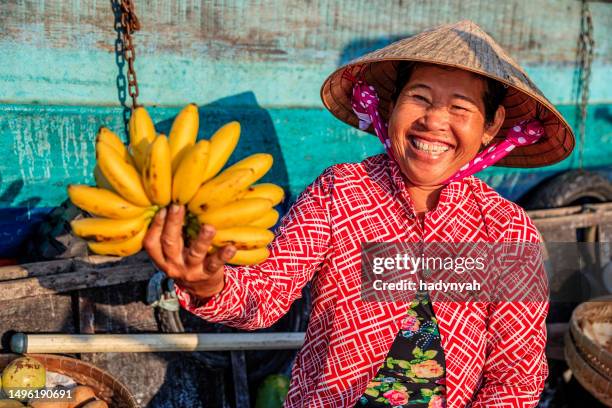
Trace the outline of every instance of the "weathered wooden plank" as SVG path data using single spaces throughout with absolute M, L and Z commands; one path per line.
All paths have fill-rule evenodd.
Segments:
M 246 0 L 183 1 L 173 0 L 158 2 L 135 0 L 135 5 L 142 27 L 138 35 L 143 48 L 154 50 L 164 48 L 166 52 L 208 52 L 212 58 L 242 58 L 246 56 L 256 59 L 292 58 L 291 52 L 302 50 L 337 50 L 344 46 L 346 39 L 355 39 L 355 48 L 362 47 L 370 41 L 363 35 L 394 36 L 423 30 L 429 26 L 462 19 L 470 19 L 479 23 L 513 53 L 539 61 L 552 57 L 558 60 L 574 61 L 575 43 L 580 27 L 580 4 L 572 1 L 536 0 L 515 0 L 501 4 L 484 0 L 472 0 L 465 2 L 450 2 L 442 0 L 431 0 L 426 3 L 401 1 L 369 2 L 362 0 L 324 1 L 305 3 L 295 0 L 250 1 Z M 90 48 L 113 51 L 113 41 L 116 35 L 112 27 L 113 15 L 110 2 L 88 1 L 48 1 L 43 3 L 32 0 L 4 3 L 0 13 L 0 26 L 7 39 L 18 42 L 28 42 L 58 48 Z M 607 6 L 594 3 L 590 5 L 594 12 L 595 23 L 604 22 L 609 12 Z M 605 41 L 600 47 L 610 47 Z
M 2 295 L 0 301 L 0 336 L 4 336 L 8 331 L 29 332 L 51 332 L 74 333 L 76 325 L 73 317 L 71 296 L 67 294 L 52 296 L 41 296 L 18 300 L 11 299 L 7 298 L 5 292 L 0 291 Z M 8 351 L 6 348 L 2 351 Z
M 95 303 L 95 333 L 139 333 L 154 332 L 158 331 L 158 327 L 154 312 L 154 308 L 145 303 L 146 295 L 147 281 L 134 281 L 126 284 L 105 288 L 99 288 L 86 291 L 86 295 L 90 301 Z
M 156 272 L 151 263 L 139 265 L 130 265 L 104 269 L 82 268 L 78 271 L 54 275 L 49 275 L 32 278 L 26 278 L 0 282 L 0 292 L 5 300 L 12 299 L 17 299 L 61 293 L 88 288 L 109 286 L 123 283 L 147 280 Z
M 109 268 L 120 264 L 133 263 L 147 261 L 147 257 L 143 254 L 139 254 L 128 258 L 120 258 L 108 256 L 93 255 L 83 258 L 78 258 L 54 260 L 43 262 L 26 263 L 22 264 L 0 267 L 0 282 L 16 279 L 41 276 L 52 275 L 69 272 L 83 267 L 88 268 L 94 268 L 98 267 Z
M 69 271 L 72 267 L 72 260 L 54 260 L 56 261 L 51 261 L 40 263 L 25 264 L 0 267 L 0 282 L 16 279 L 39 276 L 50 275 Z
M 563 216 L 577 214 L 587 211 L 596 212 L 600 213 L 603 212 L 612 212 L 612 203 L 600 203 L 596 204 L 580 205 L 574 206 L 551 209 L 533 210 L 528 211 L 530 217 L 535 221 L 539 221 L 539 219 Z
M 364 0 L 324 0 L 304 3 L 299 0 L 246 1 L 175 1 L 153 2 L 141 0 L 135 2 L 143 29 L 135 34 L 137 54 L 136 66 L 141 87 L 141 101 L 147 104 L 176 105 L 190 101 L 211 102 L 224 96 L 249 91 L 255 92 L 264 106 L 320 106 L 318 90 L 324 77 L 340 65 L 357 56 L 433 25 L 464 19 L 472 19 L 488 31 L 522 64 L 548 97 L 556 103 L 570 103 L 575 100 L 572 87 L 580 22 L 580 3 L 573 0 L 518 0 L 503 2 L 476 0 L 457 2 L 434 0 L 426 2 L 394 1 L 368 2 Z M 118 100 L 115 82 L 118 71 L 114 55 L 116 33 L 112 27 L 113 17 L 110 2 L 72 0 L 39 2 L 28 0 L 17 2 L 4 2 L 0 10 L 0 53 L 3 57 L 0 73 L 0 100 L 25 103 L 116 104 Z M 607 82 L 612 57 L 609 22 L 612 18 L 612 8 L 609 4 L 591 3 L 594 24 L 595 58 L 593 67 L 591 101 L 609 102 L 612 97 Z
M 535 225 L 539 228 L 544 229 L 568 228 L 574 230 L 578 228 L 585 228 L 599 224 L 612 223 L 612 212 L 586 212 L 588 213 L 575 214 L 555 217 L 545 218 L 534 220 Z

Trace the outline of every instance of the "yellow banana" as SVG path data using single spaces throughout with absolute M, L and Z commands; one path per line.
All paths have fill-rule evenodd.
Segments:
M 257 180 L 264 176 L 272 166 L 273 162 L 273 158 L 272 155 L 265 153 L 257 153 L 251 155 L 227 168 L 224 172 L 230 172 L 235 170 L 244 169 L 251 169 L 254 173 L 253 177 Z
M 272 206 L 276 206 L 283 201 L 285 196 L 284 191 L 280 186 L 270 183 L 261 183 L 250 187 L 241 194 L 239 198 L 264 198 L 269 200 L 272 202 Z
M 137 234 L 130 238 L 123 240 L 116 240 L 104 242 L 88 242 L 88 246 L 91 251 L 100 255 L 127 256 L 133 255 L 141 250 L 144 237 L 145 237 L 149 220 L 141 230 Z
M 243 226 L 239 227 L 234 227 L 218 230 L 215 235 L 212 242 L 214 246 L 219 247 L 230 245 L 234 245 L 239 250 L 255 249 L 268 245 L 274 238 L 274 234 L 267 229 L 247 226 Z
M 266 260 L 270 256 L 270 251 L 265 247 L 261 247 L 263 248 L 259 248 L 248 250 L 237 250 L 235 254 L 228 263 L 235 265 L 253 265 L 258 264 Z
M 116 151 L 105 143 L 99 142 L 96 146 L 97 161 L 102 173 L 111 185 L 115 191 L 128 201 L 138 206 L 147 207 L 151 205 L 143 187 L 140 176 L 134 167 L 117 153 Z
M 209 153 L 210 143 L 206 140 L 201 140 L 193 146 L 189 147 L 183 157 L 174 174 L 172 188 L 172 201 L 181 205 L 188 203 L 200 187 L 204 180 L 204 174 L 209 158 Z
M 149 220 L 153 217 L 154 211 L 146 211 L 143 215 L 129 219 L 88 218 L 73 220 L 70 224 L 75 235 L 85 239 L 92 240 L 100 242 L 105 241 L 124 240 L 132 237 L 138 233 L 144 226 L 148 224 Z
M 100 188 L 92 187 L 84 185 L 68 185 L 68 194 L 73 204 L 85 211 L 94 215 L 114 219 L 125 219 L 134 218 L 144 214 L 149 208 L 135 206 L 118 195 L 110 191 Z
M 199 122 L 198 108 L 196 104 L 192 103 L 188 105 L 178 114 L 173 123 L 169 135 L 169 141 L 172 159 L 172 168 L 174 174 L 186 151 L 189 147 L 194 145 L 197 137 Z
M 162 207 L 166 206 L 170 203 L 171 197 L 172 180 L 171 159 L 170 150 L 168 140 L 165 135 L 160 134 L 156 138 L 149 146 L 148 150 L 142 170 L 142 178 L 143 186 L 147 195 L 152 202 Z
M 277 223 L 280 216 L 279 212 L 271 208 L 258 218 L 248 223 L 248 226 L 258 227 L 267 229 L 273 227 Z
M 189 210 L 195 214 L 199 214 L 208 209 L 218 207 L 237 199 L 240 194 L 252 184 L 262 177 L 269 170 L 272 165 L 273 160 L 271 155 L 267 154 L 254 154 L 236 163 L 211 180 L 203 184 L 196 193 L 189 203 Z
M 113 132 L 107 128 L 103 127 L 100 127 L 96 140 L 96 144 L 98 143 L 102 143 L 106 144 L 112 148 L 123 158 L 132 165 L 134 165 L 133 159 L 129 153 L 128 150 L 119 137 Z
M 123 156 L 124 152 L 128 152 L 122 140 L 113 132 L 109 129 L 103 126 L 99 128 L 97 137 L 95 142 L 102 142 L 107 144 L 114 148 L 115 150 Z
M 226 163 L 233 152 L 239 140 L 241 128 L 239 122 L 233 121 L 226 124 L 216 131 L 214 135 L 210 139 L 210 144 L 211 144 L 208 164 L 205 172 L 204 173 L 204 181 L 206 181 L 217 175 Z
M 251 198 L 235 201 L 227 204 L 221 207 L 210 209 L 204 212 L 198 216 L 198 221 L 202 224 L 209 224 L 213 226 L 217 229 L 221 229 L 249 224 L 252 221 L 259 218 L 264 214 L 271 210 L 272 206 L 269 200 L 261 198 Z
M 149 145 L 155 140 L 156 133 L 153 121 L 144 107 L 138 107 L 133 111 L 128 124 L 130 139 L 130 149 L 135 163 L 135 167 L 140 171 L 144 164 Z
M 105 189 L 110 191 L 114 191 L 113 187 L 111 185 L 102 173 L 98 164 L 96 164 L 94 168 L 94 177 L 96 184 L 99 188 Z
M 219 175 L 201 186 L 193 197 L 188 203 L 188 207 L 191 212 L 198 215 L 209 209 L 216 208 L 235 200 L 242 191 L 250 185 L 250 181 L 253 177 L 253 170 L 243 169 L 234 171 L 229 173 L 224 171 Z

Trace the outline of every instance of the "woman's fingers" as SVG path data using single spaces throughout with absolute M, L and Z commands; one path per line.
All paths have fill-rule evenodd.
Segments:
M 219 249 L 213 254 L 206 257 L 205 264 L 205 268 L 207 272 L 212 273 L 217 271 L 234 256 L 236 252 L 236 248 L 232 245 L 228 245 Z
M 172 204 L 167 214 L 161 237 L 161 244 L 163 253 L 167 261 L 176 264 L 183 264 L 183 243 L 182 230 L 184 218 L 184 206 Z
M 189 247 L 185 251 L 182 233 L 185 209 L 181 206 L 172 205 L 169 211 L 163 209 L 159 211 L 145 237 L 143 244 L 152 259 L 169 277 L 189 284 L 198 283 L 210 285 L 214 283 L 212 279 L 217 276 L 219 271 L 236 254 L 236 248 L 230 245 L 219 249 L 213 253 L 209 254 L 215 232 L 214 226 L 206 225 L 201 227 L 197 238 L 192 241 Z
M 201 265 L 206 257 L 215 233 L 214 227 L 207 225 L 201 225 L 197 238 L 191 242 L 186 254 L 185 261 L 187 266 L 201 266 Z
M 221 251 L 220 252 L 220 257 L 224 264 L 230 261 L 230 260 L 236 253 L 236 248 L 232 245 L 228 245 L 224 247 L 223 247 Z
M 166 260 L 163 253 L 161 243 L 161 237 L 166 216 L 166 209 L 162 208 L 155 216 L 143 241 L 143 246 L 157 267 L 163 270 L 166 270 Z

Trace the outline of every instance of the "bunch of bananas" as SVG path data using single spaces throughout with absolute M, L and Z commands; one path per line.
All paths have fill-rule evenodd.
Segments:
M 275 236 L 269 229 L 278 221 L 279 213 L 273 208 L 285 198 L 283 188 L 271 183 L 253 184 L 267 173 L 273 162 L 272 156 L 264 153 L 253 154 L 220 172 L 237 145 L 240 134 L 240 124 L 234 121 L 223 126 L 208 140 L 196 141 L 199 124 L 198 107 L 192 103 L 181 111 L 174 121 L 169 136 L 157 134 L 150 116 L 142 106 L 134 110 L 129 123 L 130 144 L 126 147 L 116 134 L 104 127 L 100 128 L 96 141 L 96 164 L 94 174 L 97 186 L 73 185 L 68 186 L 68 194 L 73 204 L 95 217 L 75 220 L 70 224 L 74 233 L 87 240 L 90 250 L 101 255 L 128 256 L 141 250 L 144 236 L 152 219 L 158 210 L 171 204 L 188 205 L 185 227 L 187 238 L 193 238 L 198 232 L 201 224 L 212 224 L 217 230 L 211 251 L 229 244 L 236 246 L 237 251 L 230 263 L 238 265 L 252 265 L 263 261 L 270 255 L 267 246 Z

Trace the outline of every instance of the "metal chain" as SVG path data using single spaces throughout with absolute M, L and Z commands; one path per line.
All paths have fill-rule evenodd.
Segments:
M 583 168 L 583 160 L 585 141 L 588 102 L 589 98 L 590 85 L 590 81 L 595 41 L 594 41 L 592 15 L 588 5 L 588 0 L 582 0 L 581 19 L 581 30 L 579 40 L 578 56 L 580 65 L 579 92 L 580 99 L 579 136 L 579 167 Z
M 121 0 L 121 22 L 122 30 L 123 52 L 124 57 L 128 64 L 127 81 L 128 79 L 128 92 L 132 99 L 132 110 L 139 106 L 137 100 L 139 93 L 137 78 L 134 66 L 135 56 L 134 45 L 132 41 L 132 34 L 140 29 L 140 23 L 135 13 L 135 8 L 132 0 Z

